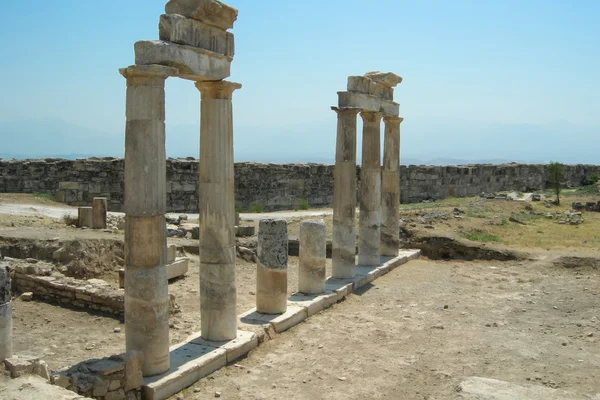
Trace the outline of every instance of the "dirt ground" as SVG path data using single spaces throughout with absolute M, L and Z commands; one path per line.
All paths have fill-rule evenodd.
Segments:
M 376 280 L 364 290 L 269 341 L 238 362 L 213 374 L 175 397 L 190 399 L 213 398 L 218 391 L 224 399 L 373 399 L 456 399 L 455 386 L 464 378 L 475 375 L 524 384 L 533 383 L 584 394 L 600 393 L 600 293 L 600 213 L 585 213 L 583 225 L 558 224 L 547 213 L 565 213 L 572 201 L 584 201 L 594 196 L 565 198 L 560 208 L 542 203 L 472 199 L 449 199 L 438 202 L 401 206 L 402 236 L 405 243 L 417 243 L 419 237 L 442 236 L 471 246 L 520 252 L 522 258 L 514 261 L 487 261 L 435 260 L 421 257 Z M 90 358 L 97 358 L 124 351 L 124 327 L 120 319 L 38 302 L 14 300 L 14 349 L 17 354 L 42 355 L 52 369 L 60 369 Z M 122 234 L 75 229 L 47 216 L 0 215 L 0 240 L 42 240 L 122 241 Z M 189 273 L 168 286 L 182 312 L 171 316 L 171 343 L 178 343 L 199 329 L 198 255 L 184 254 L 191 258 Z M 255 264 L 237 259 L 238 314 L 254 307 Z M 44 198 L 19 195 L 0 195 L 0 202 L 39 205 L 53 204 Z M 99 275 L 116 286 L 119 256 L 111 255 Z M 298 258 L 290 256 L 288 292 L 296 291 Z M 195 240 L 169 239 L 183 248 L 196 245 Z M 300 218 L 290 218 L 290 236 L 297 232 Z M 325 217 L 329 233 L 332 217 Z

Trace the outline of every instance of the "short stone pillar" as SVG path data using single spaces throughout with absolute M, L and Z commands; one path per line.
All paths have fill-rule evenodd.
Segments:
M 91 207 L 79 207 L 78 210 L 78 227 L 85 227 L 92 228 L 93 224 L 93 208 Z
M 241 84 L 225 81 L 203 81 L 195 83 L 197 88 L 201 93 L 200 148 L 199 175 L 199 231 L 201 335 L 203 339 L 211 341 L 222 341 L 235 339 L 237 335 L 236 281 L 235 214 L 232 94 L 234 90 L 239 89 Z
M 167 77 L 177 73 L 176 69 L 157 65 L 129 66 L 119 71 L 127 80 L 126 118 L 124 176 L 125 246 L 125 294 L 124 298 L 126 351 L 143 351 L 142 371 L 144 376 L 156 375 L 168 371 L 170 366 L 169 342 L 169 301 L 166 270 L 167 248 L 165 215 L 166 209 L 165 100 L 164 82 Z
M 358 260 L 358 265 L 371 266 L 380 265 L 380 236 L 381 214 L 381 190 L 380 131 L 381 114 L 377 112 L 370 112 L 362 111 L 360 114 L 363 120 L 362 157 L 361 179 L 359 192 L 360 200 Z
M 259 223 L 257 257 L 257 275 L 256 308 L 259 313 L 272 314 L 279 314 L 284 313 L 287 309 L 287 277 L 288 255 L 288 244 L 287 221 L 284 219 L 262 219 Z
M 12 307 L 11 290 L 10 271 L 7 264 L 0 262 L 0 364 L 6 359 L 12 357 Z
M 106 229 L 107 225 L 107 199 L 100 197 L 94 197 L 92 204 L 92 227 L 95 229 Z
M 381 256 L 397 257 L 400 244 L 399 237 L 399 215 L 400 193 L 400 124 L 403 119 L 399 117 L 388 116 L 384 116 L 385 129 L 384 130 L 384 148 L 381 191 L 381 211 L 382 215 L 381 238 Z
M 299 252 L 299 268 L 298 291 L 307 294 L 317 294 L 321 293 L 325 290 L 326 270 L 326 230 L 324 220 L 307 220 L 300 223 Z
M 356 229 L 355 225 L 356 211 L 356 137 L 358 108 L 340 108 L 332 107 L 332 110 L 336 111 L 338 119 L 337 126 L 336 151 L 334 173 L 334 187 L 332 241 L 332 278 L 353 278 L 355 274 L 356 254 Z

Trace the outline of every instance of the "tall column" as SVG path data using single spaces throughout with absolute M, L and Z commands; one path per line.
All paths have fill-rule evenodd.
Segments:
M 235 227 L 234 168 L 232 97 L 233 91 L 241 87 L 241 84 L 225 81 L 204 81 L 195 83 L 201 94 L 199 188 L 199 207 L 200 285 L 201 335 L 205 340 L 220 341 L 235 339 L 237 335 L 235 252 Z
M 351 278 L 355 277 L 356 235 L 355 221 L 356 197 L 356 147 L 357 113 L 361 110 L 357 108 L 342 108 L 332 107 L 332 110 L 336 111 L 338 119 L 337 124 L 336 153 L 334 172 L 334 188 L 332 254 L 332 277 L 337 278 Z
M 142 372 L 145 377 L 167 372 L 170 364 L 169 347 L 169 306 L 166 267 L 166 225 L 165 221 L 166 201 L 165 109 L 165 99 L 164 84 L 167 77 L 177 73 L 177 69 L 156 65 L 132 66 L 120 71 L 127 81 L 125 149 L 124 210 L 126 214 L 125 227 L 125 327 L 127 351 L 135 350 L 143 352 Z
M 381 186 L 380 138 L 380 129 L 381 113 L 362 111 L 360 114 L 363 120 L 362 161 L 360 187 L 359 244 L 359 265 L 380 265 Z
M 400 160 L 400 124 L 403 119 L 399 117 L 389 116 L 384 116 L 384 149 L 382 175 L 381 196 L 382 217 L 381 238 L 381 255 L 386 256 L 394 257 L 398 255 L 399 245 L 399 218 L 400 184 L 399 168 Z
M 10 271 L 8 266 L 0 261 L 0 364 L 6 359 L 12 357 L 12 307 L 11 288 Z

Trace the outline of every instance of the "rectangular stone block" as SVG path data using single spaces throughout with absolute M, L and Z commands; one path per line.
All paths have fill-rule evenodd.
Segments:
M 199 333 L 189 340 L 188 341 L 192 343 L 218 348 L 226 351 L 227 363 L 230 363 L 245 355 L 250 351 L 258 346 L 258 336 L 254 332 L 238 330 L 236 338 L 232 340 L 219 342 L 211 341 L 207 341 L 202 338 Z
M 177 252 L 177 246 L 174 244 L 170 244 L 168 245 L 167 246 L 167 263 L 171 263 L 171 262 L 175 261 Z
M 196 382 L 203 377 L 226 365 L 227 361 L 226 352 L 224 349 L 218 349 L 213 347 L 186 342 L 171 347 L 170 352 L 170 366 L 169 371 L 160 375 L 144 378 L 144 385 L 142 388 L 143 398 L 149 400 L 159 400 L 166 399 L 176 393 Z
M 381 99 L 365 93 L 349 92 L 338 92 L 338 107 L 357 107 L 367 111 L 381 112 L 386 115 L 395 116 L 399 116 L 399 104 L 392 101 Z
M 352 293 L 353 287 L 354 279 L 344 279 L 330 278 L 326 280 L 325 291 L 332 291 L 337 294 L 337 302 L 341 301 L 345 297 Z
M 134 44 L 135 56 L 135 63 L 139 65 L 144 65 L 157 64 L 177 68 L 179 71 L 178 77 L 194 81 L 215 80 L 221 80 L 230 76 L 230 68 L 231 58 L 211 51 L 164 41 L 139 41 Z
M 237 20 L 238 10 L 217 0 L 169 0 L 165 6 L 165 12 L 168 14 L 178 14 L 188 18 L 191 18 L 219 28 L 225 30 L 233 28 L 233 23 Z
M 189 259 L 185 257 L 181 257 L 170 263 L 166 264 L 167 279 L 170 280 L 182 276 L 188 272 Z
M 303 307 L 307 309 L 307 316 L 309 317 L 325 309 L 330 307 L 337 302 L 337 293 L 330 291 L 326 291 L 322 294 L 316 295 L 307 295 L 300 293 L 296 293 L 292 295 L 289 299 L 289 304 L 298 306 Z
M 234 35 L 231 33 L 199 21 L 181 16 L 177 14 L 164 14 L 160 16 L 159 27 L 159 39 L 193 47 L 200 48 L 230 57 L 234 57 Z
M 360 93 L 369 94 L 370 90 L 370 86 L 372 82 L 369 78 L 362 76 L 349 76 L 347 82 L 347 90 L 350 92 L 356 92 Z

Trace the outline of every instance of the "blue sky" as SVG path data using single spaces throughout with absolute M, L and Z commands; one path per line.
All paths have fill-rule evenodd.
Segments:
M 233 30 L 236 38 L 236 52 L 230 79 L 244 84 L 234 95 L 235 126 L 288 126 L 296 124 L 335 124 L 335 114 L 328 108 L 337 102 L 336 92 L 345 89 L 347 75 L 360 75 L 371 70 L 393 71 L 405 78 L 394 94 L 405 120 L 403 134 L 410 134 L 410 121 L 444 118 L 485 123 L 550 125 L 558 123 L 600 127 L 600 23 L 600 2 L 595 0 L 563 1 L 547 0 L 505 1 L 443 1 L 263 0 L 229 0 L 228 4 L 239 9 L 239 16 Z M 53 118 L 108 133 L 123 133 L 125 82 L 116 70 L 133 63 L 133 43 L 138 40 L 158 39 L 158 16 L 164 12 L 164 0 L 106 0 L 102 1 L 52 0 L 7 1 L 0 16 L 0 54 L 4 55 L 0 68 L 0 121 Z M 171 79 L 167 83 L 167 122 L 169 126 L 194 124 L 198 122 L 199 94 L 190 81 Z

